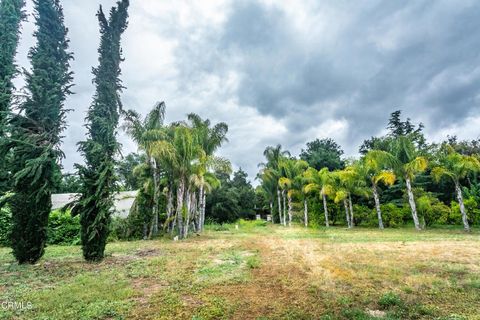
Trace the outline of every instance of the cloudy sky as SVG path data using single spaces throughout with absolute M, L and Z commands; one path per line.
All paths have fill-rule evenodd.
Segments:
M 231 159 L 236 168 L 243 167 L 253 179 L 266 145 L 280 144 L 297 154 L 307 141 L 327 137 L 334 138 L 345 150 L 347 155 L 355 155 L 363 139 L 383 133 L 389 113 L 401 108 L 405 115 L 425 124 L 428 137 L 437 141 L 452 133 L 466 139 L 479 138 L 480 131 L 480 2 L 475 0 L 445 1 L 343 1 L 275 1 L 271 0 L 245 1 L 195 1 L 131 0 L 129 27 L 123 39 L 125 61 L 122 66 L 124 86 L 123 101 L 126 108 L 135 109 L 144 114 L 158 101 L 166 101 L 168 122 L 183 119 L 187 113 L 194 112 L 215 122 L 224 121 L 229 124 L 229 142 L 220 152 Z M 73 163 L 83 161 L 76 151 L 76 143 L 84 138 L 83 121 L 93 93 L 91 67 L 97 65 L 98 28 L 95 13 L 101 3 L 106 9 L 114 4 L 114 0 L 62 0 L 75 60 L 72 64 L 75 75 L 75 94 L 68 99 L 67 107 L 75 110 L 68 116 L 69 126 L 64 140 L 65 170 L 72 171 Z M 28 66 L 27 52 L 32 43 L 32 16 L 24 26 L 18 61 L 21 66 Z M 136 151 L 136 147 L 124 134 L 120 134 L 124 154 Z

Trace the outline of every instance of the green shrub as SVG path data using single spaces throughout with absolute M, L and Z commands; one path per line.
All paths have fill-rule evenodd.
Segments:
M 468 222 L 471 224 L 480 224 L 480 209 L 478 203 L 473 196 L 468 198 L 464 199 L 464 203 L 468 218 Z M 451 206 L 451 213 L 448 219 L 447 218 L 447 223 L 452 224 L 462 224 L 462 218 L 458 202 L 452 201 Z
M 12 228 L 11 215 L 10 211 L 5 208 L 1 208 L 0 211 L 0 246 L 10 246 L 11 228 Z
M 378 302 L 379 306 L 383 308 L 383 309 L 387 309 L 391 307 L 398 306 L 402 306 L 403 302 L 401 298 L 396 294 L 392 292 L 387 292 L 389 293 L 386 293 L 380 298 Z
M 445 217 L 449 216 L 451 211 L 449 207 L 447 206 L 434 196 L 430 194 L 425 194 L 417 199 L 417 206 L 419 215 L 424 221 L 426 226 L 430 226 L 437 223 L 445 223 Z
M 69 210 L 64 212 L 57 210 L 50 213 L 47 233 L 48 235 L 48 240 L 47 240 L 49 244 L 72 245 L 76 245 L 80 243 L 80 217 L 78 216 L 72 217 Z
M 404 207 L 399 207 L 393 203 L 381 204 L 382 217 L 383 221 L 385 227 L 399 227 L 403 225 L 407 215 L 411 215 L 409 209 Z M 376 218 L 376 210 L 375 213 Z

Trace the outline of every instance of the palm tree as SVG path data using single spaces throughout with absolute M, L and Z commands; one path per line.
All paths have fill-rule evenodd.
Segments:
M 405 181 L 407 189 L 408 200 L 411 208 L 412 216 L 416 230 L 421 230 L 416 207 L 414 195 L 412 189 L 412 184 L 418 174 L 424 172 L 428 165 L 428 160 L 419 154 L 411 138 L 407 136 L 400 136 L 395 139 L 392 144 L 392 153 L 395 158 L 395 169 L 397 176 L 402 177 Z
M 329 223 L 327 203 L 327 197 L 334 194 L 333 178 L 328 168 L 323 168 L 318 171 L 313 168 L 308 168 L 305 173 L 305 177 L 309 183 L 305 187 L 305 192 L 309 193 L 310 192 L 315 191 L 319 192 L 320 197 L 322 198 L 325 218 L 325 223 L 326 227 L 329 227 Z
M 337 186 L 336 193 L 335 202 L 343 201 L 346 211 L 346 216 L 347 224 L 349 228 L 354 228 L 354 214 L 352 201 L 351 197 L 352 193 L 357 194 L 365 195 L 366 193 L 364 182 L 359 173 L 353 164 L 344 169 L 334 173 L 336 177 Z
M 285 193 L 281 191 L 278 183 L 281 176 L 280 161 L 285 158 L 290 156 L 290 152 L 282 149 L 282 147 L 279 143 L 276 147 L 268 146 L 265 150 L 263 154 L 268 162 L 264 163 L 260 163 L 259 167 L 265 170 L 265 172 L 271 180 L 275 182 L 276 187 L 276 191 L 278 203 L 278 211 L 280 219 L 280 223 L 286 225 L 285 202 Z M 283 200 L 283 211 L 282 208 L 282 198 Z M 272 219 L 273 222 L 273 216 Z
M 454 182 L 455 190 L 459 204 L 465 231 L 470 231 L 470 228 L 467 217 L 467 213 L 465 209 L 462 192 L 460 181 L 465 178 L 471 173 L 480 172 L 480 162 L 476 157 L 472 156 L 462 155 L 454 151 L 451 146 L 447 146 L 439 160 L 439 165 L 433 168 L 431 174 L 438 183 L 442 177 L 448 177 Z
M 308 163 L 304 160 L 288 159 L 282 159 L 279 164 L 279 168 L 281 169 L 282 175 L 279 179 L 278 183 L 283 192 L 285 192 L 287 196 L 288 206 L 288 225 L 291 226 L 293 215 L 293 207 L 292 196 L 294 195 L 296 188 L 298 191 L 298 179 L 308 167 Z
M 230 173 L 231 169 L 230 162 L 227 162 L 222 159 L 213 157 L 215 152 L 224 142 L 228 142 L 226 136 L 228 132 L 228 124 L 221 122 L 211 127 L 211 123 L 209 119 L 204 120 L 198 115 L 194 113 L 191 113 L 187 116 L 192 128 L 195 130 L 196 143 L 198 143 L 205 153 L 204 165 L 207 165 L 204 170 L 199 171 L 200 174 L 205 174 L 209 169 L 207 163 L 214 167 L 216 166 L 219 171 L 222 172 Z M 200 230 L 202 230 L 205 217 L 206 195 L 203 182 L 199 184 L 199 193 L 198 197 L 199 201 L 200 221 Z
M 370 183 L 375 203 L 375 206 L 377 213 L 379 228 L 384 230 L 384 226 L 382 216 L 378 191 L 378 183 L 383 182 L 385 185 L 390 186 L 394 184 L 396 177 L 392 170 L 395 165 L 395 158 L 387 152 L 378 150 L 370 150 L 358 163 L 357 169 Z
M 123 113 L 125 120 L 123 128 L 127 133 L 137 144 L 140 150 L 145 151 L 147 162 L 153 173 L 153 184 L 154 188 L 153 203 L 153 219 L 150 232 L 149 237 L 157 235 L 158 233 L 159 199 L 161 195 L 160 173 L 161 169 L 159 160 L 152 156 L 152 147 L 154 143 L 165 139 L 165 134 L 163 133 L 164 127 L 165 111 L 166 107 L 164 102 L 160 102 L 155 104 L 152 109 L 142 121 L 140 114 L 133 110 L 129 110 Z

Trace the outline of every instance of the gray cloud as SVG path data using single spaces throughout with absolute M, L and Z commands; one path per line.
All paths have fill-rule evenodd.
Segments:
M 343 2 L 339 1 L 288 3 L 263 0 L 196 2 L 185 1 L 165 2 L 149 1 L 132 1 L 130 24 L 123 43 L 126 60 L 122 67 L 124 83 L 127 88 L 123 95 L 125 105 L 145 113 L 158 100 L 166 100 L 169 121 L 181 119 L 189 112 L 195 112 L 214 121 L 226 121 L 230 126 L 230 142 L 221 152 L 237 166 L 245 168 L 252 178 L 266 145 L 281 143 L 296 153 L 307 141 L 331 135 L 344 147 L 348 155 L 353 155 L 364 138 L 381 133 L 390 112 L 400 108 L 415 121 L 425 122 L 428 136 L 441 140 L 443 134 L 457 134 L 465 138 L 475 138 L 480 133 L 474 127 L 479 123 L 480 95 L 480 36 L 480 3 L 476 1 L 379 1 Z M 71 46 L 76 58 L 74 64 L 76 94 L 69 99 L 67 106 L 76 110 L 70 116 L 64 146 L 67 156 L 65 167 L 70 170 L 73 163 L 81 161 L 75 145 L 84 135 L 83 120 L 94 90 L 91 84 L 91 67 L 97 64 L 98 29 L 95 14 L 99 0 L 78 1 L 64 0 L 66 23 L 70 29 Z M 20 64 L 27 63 L 26 52 L 32 44 L 31 25 L 26 25 L 19 57 Z M 135 145 L 120 132 L 125 153 L 135 150 Z M 114 0 L 100 1 L 108 8 Z

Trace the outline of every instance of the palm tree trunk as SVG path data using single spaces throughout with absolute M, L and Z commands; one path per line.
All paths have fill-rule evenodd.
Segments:
M 462 191 L 460 185 L 458 181 L 455 181 L 455 188 L 459 204 L 462 217 L 463 224 L 464 226 L 464 230 L 468 232 L 470 229 L 466 212 L 463 199 Z
M 292 221 L 293 212 L 292 209 L 292 199 L 290 194 L 288 191 L 287 195 L 288 205 L 288 226 L 291 227 Z
M 283 225 L 286 226 L 287 226 L 286 218 L 287 214 L 287 208 L 286 203 L 285 190 L 282 190 L 283 206 Z
M 177 191 L 177 209 L 176 213 L 177 217 L 177 227 L 179 231 L 179 238 L 183 240 L 184 234 L 184 225 L 183 216 L 184 202 L 185 184 L 184 179 L 180 179 L 179 184 Z
M 206 193 L 204 188 L 202 185 L 201 192 L 201 202 L 200 213 L 201 219 L 200 217 L 201 223 L 201 225 L 200 230 L 203 231 L 204 229 L 205 221 L 205 217 L 206 199 Z
M 351 198 L 351 194 L 349 193 L 348 193 L 348 200 L 350 212 L 350 227 L 354 227 L 354 218 L 353 207 Z
M 273 210 L 273 204 L 272 199 L 269 204 L 270 210 L 271 221 L 273 225 L 275 222 L 274 223 Z
M 187 187 L 187 189 L 185 193 L 185 199 L 186 211 L 185 209 L 186 215 L 184 225 L 184 238 L 187 238 L 188 236 L 190 223 L 191 217 L 191 204 L 192 206 L 191 199 L 191 194 L 190 187 Z
M 384 229 L 383 221 L 382 216 L 380 205 L 379 195 L 378 194 L 377 187 L 375 183 L 372 183 L 372 188 L 375 204 L 376 209 L 378 218 L 379 229 Z
M 329 220 L 328 216 L 327 201 L 326 196 L 324 193 L 322 196 L 324 209 L 325 221 L 326 228 L 327 227 L 329 227 Z
M 171 185 L 169 185 L 167 199 L 167 231 L 170 232 L 171 232 L 173 224 L 172 217 L 173 212 L 174 208 L 173 199 L 173 186 Z
M 348 228 L 351 228 L 351 224 L 349 210 L 347 200 L 346 198 L 343 200 L 346 214 L 346 219 Z
M 150 164 L 153 170 L 154 193 L 153 198 L 153 209 L 152 211 L 153 215 L 151 229 L 149 238 L 150 237 L 159 235 L 158 234 L 158 216 L 160 192 L 160 177 L 159 169 L 155 161 L 156 160 L 151 159 Z
M 277 187 L 277 191 L 278 207 L 279 218 L 279 222 L 281 225 L 283 221 L 282 220 L 282 206 L 281 193 L 279 189 Z
M 308 207 L 307 200 L 305 197 L 304 202 L 304 221 L 305 227 L 308 227 Z
M 421 230 L 421 228 L 418 217 L 417 212 L 415 201 L 413 193 L 410 179 L 407 177 L 405 180 L 407 188 L 408 198 L 411 209 L 413 219 L 415 227 L 417 230 Z

